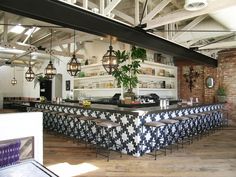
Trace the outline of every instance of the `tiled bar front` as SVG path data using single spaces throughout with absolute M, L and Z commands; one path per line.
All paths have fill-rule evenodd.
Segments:
M 94 104 L 91 108 L 84 108 L 76 104 L 66 103 L 60 104 L 42 103 L 38 103 L 34 106 L 37 108 L 49 110 L 57 112 L 61 112 L 75 114 L 77 115 L 90 116 L 101 119 L 105 119 L 110 120 L 121 125 L 115 129 L 114 135 L 113 135 L 116 143 L 122 146 L 122 152 L 135 156 L 139 156 L 151 150 L 153 145 L 152 146 L 153 137 L 152 137 L 149 129 L 143 128 L 143 126 L 146 122 L 157 121 L 163 119 L 168 119 L 174 117 L 215 110 L 214 119 L 221 123 L 222 115 L 219 110 L 223 108 L 223 104 L 206 104 L 191 106 L 181 106 L 173 105 L 166 109 L 160 109 L 160 107 L 134 108 L 120 108 L 116 106 L 110 105 L 98 105 Z M 78 132 L 82 130 L 77 125 L 79 121 L 75 119 L 71 119 L 68 121 L 64 121 L 60 118 L 60 126 L 58 127 L 54 126 L 53 130 L 59 133 L 62 133 L 72 137 L 80 139 L 80 135 L 88 132 L 92 134 L 91 143 L 94 143 L 96 138 L 96 127 L 94 123 L 89 124 L 87 128 L 87 132 Z M 46 113 L 44 115 L 44 128 L 52 128 L 53 124 L 58 122 L 58 118 Z M 81 126 L 85 126 L 85 122 L 80 122 Z

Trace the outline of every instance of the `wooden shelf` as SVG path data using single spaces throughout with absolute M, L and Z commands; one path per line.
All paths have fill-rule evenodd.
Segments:
M 157 63 L 149 61 L 144 61 L 144 63 L 141 63 L 141 66 L 144 66 L 153 67 L 151 68 L 156 67 L 167 68 L 172 69 L 176 69 L 176 66 L 171 65 L 167 65 L 159 63 Z
M 119 91 L 122 89 L 120 88 L 86 88 L 82 89 L 74 89 L 74 91 L 115 91 L 115 90 Z
M 100 63 L 94 63 L 96 64 L 85 65 L 81 66 L 81 69 L 85 69 L 96 68 L 100 67 L 103 65 Z
M 167 88 L 139 88 L 140 91 L 174 91 L 177 89 L 173 88 L 169 89 Z
M 165 79 L 164 80 L 168 79 L 172 80 L 170 79 L 175 80 L 176 78 L 175 77 L 171 77 L 161 76 L 147 75 L 143 74 L 139 74 L 138 77 L 143 78 L 156 79 L 154 80 L 159 79 L 163 79 L 161 80 Z
M 107 79 L 114 80 L 115 78 L 111 75 L 97 75 L 97 76 L 83 77 L 78 77 L 73 79 L 76 80 L 87 80 L 102 79 Z

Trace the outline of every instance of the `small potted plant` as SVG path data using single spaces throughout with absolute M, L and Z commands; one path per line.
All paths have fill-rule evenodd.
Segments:
M 225 88 L 220 86 L 217 90 L 216 94 L 217 96 L 217 101 L 220 102 L 226 102 L 227 99 L 226 95 L 227 97 Z
M 113 71 L 112 75 L 116 78 L 118 85 L 119 86 L 123 85 L 123 87 L 128 91 L 124 93 L 124 97 L 130 97 L 133 102 L 135 98 L 135 95 L 133 91 L 133 88 L 136 88 L 138 83 L 138 78 L 137 74 L 141 73 L 140 72 L 140 62 L 145 60 L 146 58 L 146 50 L 141 48 L 132 47 L 131 53 L 124 51 L 119 51 L 119 50 L 115 52 L 116 56 L 118 60 L 119 66 L 115 71 Z M 131 60 L 130 58 L 131 56 Z

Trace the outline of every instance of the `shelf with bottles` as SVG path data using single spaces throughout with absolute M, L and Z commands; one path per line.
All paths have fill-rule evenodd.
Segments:
M 121 88 L 85 88 L 81 89 L 74 89 L 74 91 L 112 91 L 110 90 L 115 91 L 116 91 L 120 92 L 121 90 Z
M 168 89 L 172 89 L 172 90 L 176 89 L 175 81 L 159 80 L 154 80 L 156 81 L 150 80 L 152 81 L 145 79 L 147 80 L 143 80 L 139 81 L 139 88 L 142 89 L 148 89 L 146 88 L 155 89 L 161 89 L 165 90 Z
M 152 75 L 142 74 L 138 74 L 138 78 L 141 80 L 145 79 L 152 80 L 176 80 L 176 78 L 174 77 L 170 77 L 160 76 Z
M 175 91 L 175 89 L 173 88 L 139 88 L 140 91 Z
M 154 76 L 162 77 L 167 78 L 175 78 L 176 76 L 177 71 L 177 67 L 168 65 L 161 64 L 148 61 L 144 61 L 144 63 L 141 63 L 141 73 L 140 73 L 141 75 Z
M 88 80 L 84 78 L 82 79 L 75 79 L 74 82 L 74 89 L 109 89 L 118 88 L 117 85 L 117 83 L 115 79 L 113 78 L 108 79 L 105 77 L 99 78 L 101 77 L 95 76 L 98 78 L 96 79 L 91 79 L 91 78 Z

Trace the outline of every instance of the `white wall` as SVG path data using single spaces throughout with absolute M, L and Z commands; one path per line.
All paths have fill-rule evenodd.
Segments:
M 13 86 L 11 83 L 12 78 L 13 80 L 14 74 L 14 67 L 6 66 L 1 66 L 0 69 L 0 92 L 2 92 L 3 97 L 6 96 L 22 96 L 23 92 L 23 68 L 19 67 L 16 67 L 15 70 L 15 77 L 17 81 L 17 84 Z
M 25 113 L 18 113 L 0 114 L 0 141 L 12 139 L 22 138 L 32 136 L 34 137 L 34 159 L 41 163 L 43 163 L 43 130 L 42 113 L 36 112 L 30 112 Z
M 3 107 L 3 95 L 1 91 L 0 92 L 0 109 L 4 108 Z
M 15 97 L 19 96 L 28 97 L 36 97 L 36 98 L 40 97 L 40 87 L 39 83 L 35 80 L 31 82 L 27 82 L 25 79 L 25 73 L 28 69 L 28 67 L 23 68 L 17 67 L 16 70 L 16 74 L 17 84 L 14 86 L 11 85 L 10 82 L 13 77 L 13 68 L 6 66 L 0 66 L 0 92 L 2 92 L 4 96 L 8 96 Z M 102 57 L 107 51 L 110 45 L 108 40 L 100 40 L 102 41 L 87 42 L 83 43 L 78 53 L 84 55 L 84 59 L 78 59 L 83 65 L 87 58 L 91 64 L 90 60 L 95 57 L 97 59 L 96 63 L 101 63 Z M 71 86 L 71 90 L 73 89 L 74 85 L 73 77 L 68 74 L 67 70 L 67 63 L 70 61 L 71 57 L 67 57 L 57 56 L 58 58 L 52 57 L 54 66 L 56 67 L 58 74 L 62 74 L 62 96 L 65 100 L 70 94 L 70 91 L 66 91 L 65 84 L 66 80 L 70 80 Z M 119 41 L 113 41 L 112 44 L 114 50 L 125 50 L 130 51 L 130 45 L 118 42 Z M 41 66 L 37 64 L 37 68 L 34 67 L 32 68 L 35 74 L 43 73 L 50 60 L 45 60 L 45 61 Z M 56 97 L 55 96 L 55 79 L 52 80 L 52 98 Z M 51 57 L 48 54 L 48 59 Z

